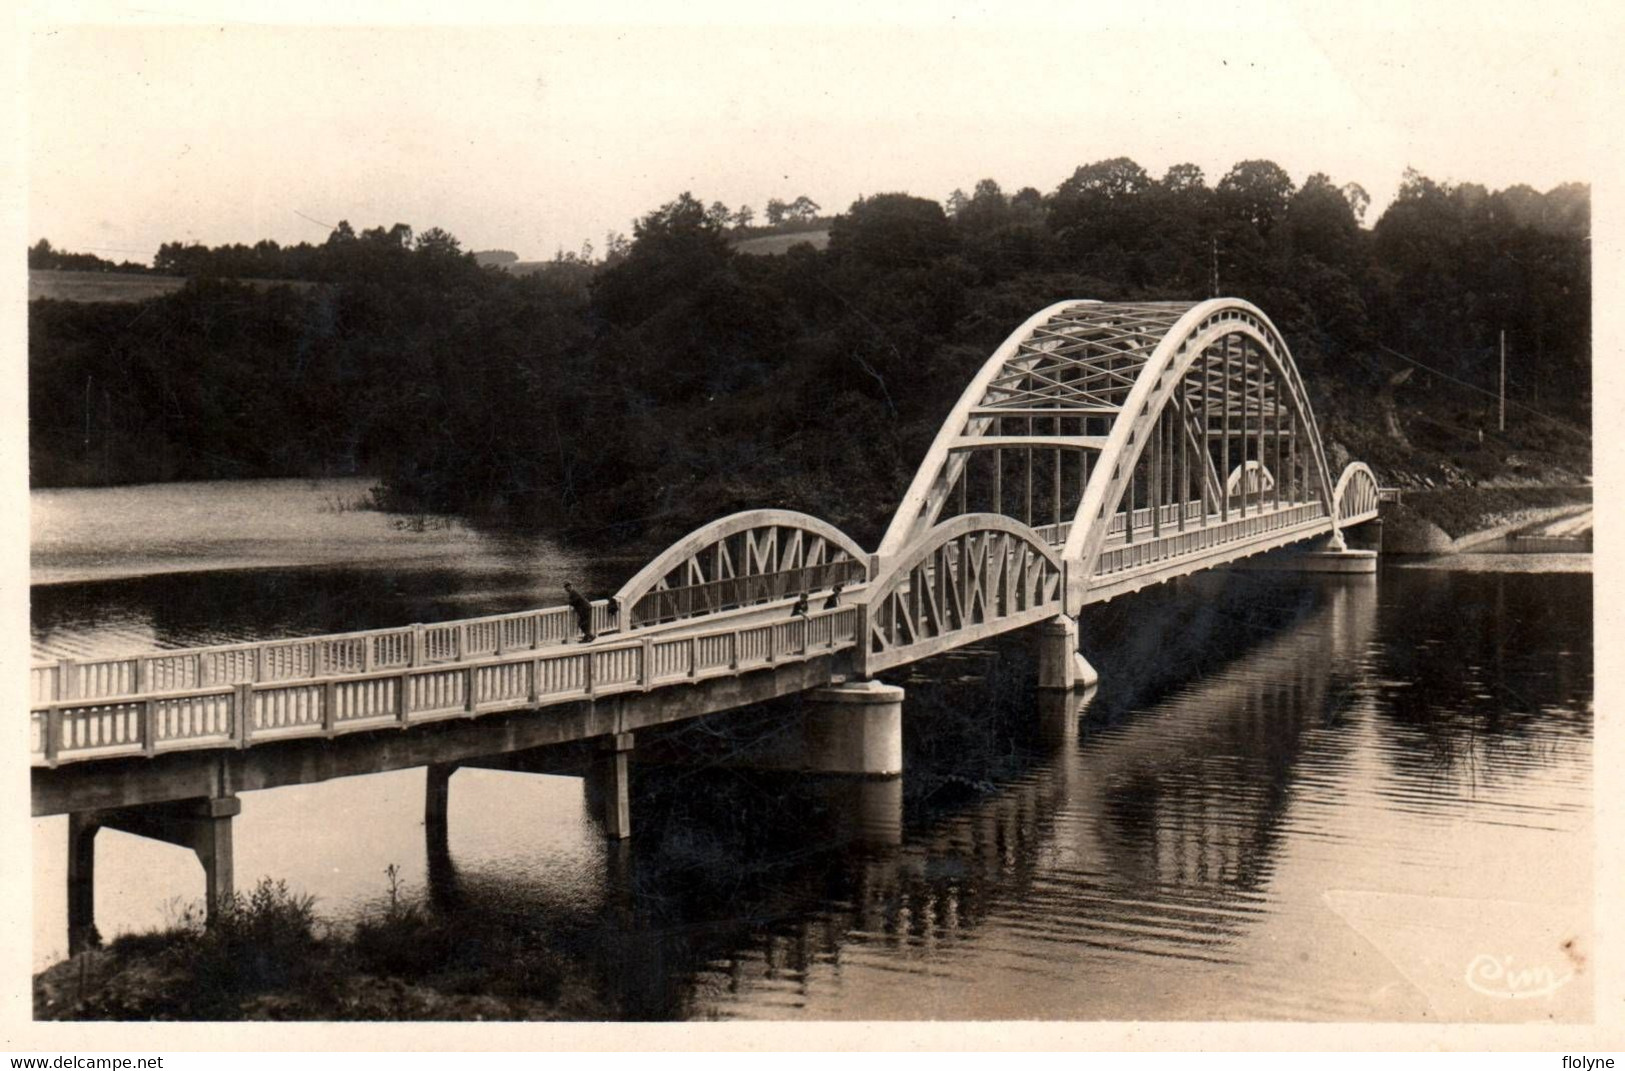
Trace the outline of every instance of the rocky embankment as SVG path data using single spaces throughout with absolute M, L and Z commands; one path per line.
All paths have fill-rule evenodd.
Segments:
M 1460 488 L 1438 491 L 1405 492 L 1403 502 L 1382 507 L 1384 553 L 1403 554 L 1448 554 L 1464 552 L 1505 537 L 1558 524 L 1565 532 L 1585 527 L 1593 505 L 1590 485 L 1571 486 Z

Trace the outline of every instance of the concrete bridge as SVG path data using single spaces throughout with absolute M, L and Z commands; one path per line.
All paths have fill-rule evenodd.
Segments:
M 206 903 L 213 912 L 232 893 L 231 824 L 243 792 L 408 767 L 428 766 L 427 829 L 443 836 L 449 777 L 458 766 L 512 764 L 587 772 L 609 836 L 628 836 L 627 758 L 640 729 L 808 692 L 803 761 L 808 770 L 884 777 L 901 773 L 901 689 L 874 680 L 878 673 L 1028 625 L 1040 626 L 1040 687 L 1067 691 L 1098 680 L 1077 649 L 1077 617 L 1087 606 L 1178 577 L 1296 546 L 1265 563 L 1340 572 L 1374 572 L 1375 552 L 1348 549 L 1343 532 L 1377 518 L 1379 486 L 1363 463 L 1331 472 L 1303 384 L 1284 341 L 1260 309 L 1237 299 L 1193 303 L 1058 302 L 1029 318 L 983 365 L 943 424 L 875 552 L 808 514 L 766 508 L 722 517 L 677 542 L 592 610 L 596 638 L 580 643 L 569 607 L 436 624 L 35 666 L 31 672 L 32 813 L 69 815 L 69 948 L 93 940 L 94 835 L 107 826 L 194 848 L 205 869 Z

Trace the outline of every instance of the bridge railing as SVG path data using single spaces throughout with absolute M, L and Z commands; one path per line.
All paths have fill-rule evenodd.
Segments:
M 1161 526 L 1177 525 L 1181 506 L 1176 503 L 1157 507 L 1142 507 L 1133 511 L 1133 529 L 1135 533 L 1151 530 L 1154 517 Z M 1064 545 L 1070 533 L 1073 522 L 1061 522 L 1033 527 L 1045 542 L 1053 546 Z M 1108 522 L 1108 538 L 1122 537 L 1127 529 L 1128 515 L 1123 511 L 1118 511 Z M 1202 502 L 1197 499 L 1184 504 L 1185 521 L 1199 521 L 1202 515 Z
M 564 644 L 579 634 L 573 609 L 563 606 L 432 624 L 253 643 L 161 651 L 117 658 L 80 661 L 71 659 L 30 667 L 31 702 L 108 698 L 218 686 L 365 674 L 373 671 L 445 663 Z M 605 599 L 592 603 L 596 633 L 614 633 L 619 626 L 614 607 Z
M 1154 516 L 1161 525 L 1177 524 L 1181 505 L 1176 503 L 1157 507 L 1144 507 L 1133 510 L 1133 529 L 1136 533 L 1152 528 Z M 1129 514 L 1125 511 L 1118 511 L 1108 520 L 1108 537 L 1120 535 L 1126 532 Z M 1202 515 L 1202 501 L 1195 500 L 1184 504 L 1186 520 L 1200 519 Z
M 1103 577 L 1157 564 L 1222 545 L 1241 542 L 1324 518 L 1325 510 L 1318 501 L 1219 522 L 1210 517 L 1208 525 L 1192 528 L 1139 542 L 1114 546 L 1102 550 L 1095 564 L 1094 576 Z
M 374 668 L 358 675 L 324 675 L 311 679 L 189 686 L 176 692 L 35 704 L 30 714 L 31 760 L 36 764 L 155 754 L 198 748 L 239 748 L 282 739 L 318 737 L 561 703 L 709 678 L 785 662 L 800 661 L 856 645 L 861 611 L 855 604 L 792 618 L 717 629 L 664 639 L 653 636 L 588 647 L 561 647 L 541 653 L 502 653 L 471 663 Z

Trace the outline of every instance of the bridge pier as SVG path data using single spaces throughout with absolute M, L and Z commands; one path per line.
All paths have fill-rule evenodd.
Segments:
M 1269 572 L 1295 572 L 1349 575 L 1372 575 L 1378 571 L 1378 550 L 1350 548 L 1342 530 L 1317 541 L 1311 546 L 1303 548 L 1287 547 L 1229 563 L 1228 568 L 1244 571 Z
M 1099 682 L 1099 674 L 1082 655 L 1078 648 L 1078 623 L 1076 618 L 1064 613 L 1040 624 L 1039 689 L 1070 690 L 1092 687 Z
M 584 783 L 587 805 L 598 814 L 606 838 L 615 841 L 626 839 L 631 835 L 629 794 L 629 755 L 634 745 L 633 733 L 616 733 L 604 738 L 599 749 L 592 758 Z
M 430 764 L 426 768 L 425 805 L 424 818 L 426 851 L 428 859 L 449 858 L 449 784 L 451 776 L 460 767 L 455 763 Z
M 99 942 L 94 919 L 95 887 L 95 838 L 101 828 L 110 828 L 191 849 L 204 868 L 206 921 L 212 924 L 231 901 L 234 892 L 232 818 L 241 812 L 241 802 L 234 794 L 217 797 L 178 801 L 141 807 L 74 812 L 69 815 L 68 860 L 68 940 L 70 956 L 86 950 Z
M 902 774 L 902 704 L 905 694 L 904 689 L 870 679 L 811 690 L 803 722 L 804 769 L 815 772 L 891 777 Z
M 94 923 L 94 884 L 95 838 L 101 827 L 89 814 L 77 812 L 69 815 L 67 884 L 67 916 L 69 954 L 74 955 L 100 944 L 100 938 Z

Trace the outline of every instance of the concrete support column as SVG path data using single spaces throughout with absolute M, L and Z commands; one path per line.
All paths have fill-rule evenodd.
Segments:
M 234 894 L 234 868 L 232 830 L 232 818 L 241 812 L 241 802 L 235 797 L 206 800 L 192 829 L 192 847 L 202 863 L 205 874 L 205 901 L 208 920 L 213 920 L 224 907 L 229 904 Z
M 432 870 L 436 861 L 449 860 L 449 780 L 459 767 L 454 763 L 429 764 L 425 769 L 424 825 L 426 857 Z
M 459 767 L 454 763 L 437 763 L 426 766 L 424 823 L 427 837 L 444 845 L 447 841 L 449 805 L 449 780 Z
M 1039 680 L 1037 685 L 1042 689 L 1070 690 L 1089 687 L 1098 683 L 1099 675 L 1078 650 L 1078 627 L 1076 619 L 1064 613 L 1040 624 Z
M 871 680 L 815 689 L 809 693 L 803 724 L 804 768 L 810 772 L 895 776 L 902 773 L 902 705 L 904 689 Z
M 71 956 L 97 946 L 101 941 L 94 922 L 94 885 L 95 839 L 101 825 L 90 815 L 76 812 L 69 815 L 67 883 L 68 947 Z
M 69 834 L 69 952 L 80 952 L 94 943 L 94 840 L 97 829 L 106 827 L 191 849 L 202 864 L 205 880 L 204 895 L 207 922 L 213 923 L 232 900 L 234 889 L 232 819 L 242 811 L 241 802 L 235 795 L 225 794 L 215 797 L 71 814 Z
M 631 835 L 629 793 L 629 753 L 634 747 L 633 733 L 619 733 L 604 738 L 599 750 L 593 758 L 585 785 L 589 807 L 597 811 L 606 837 L 611 840 L 623 840 Z

